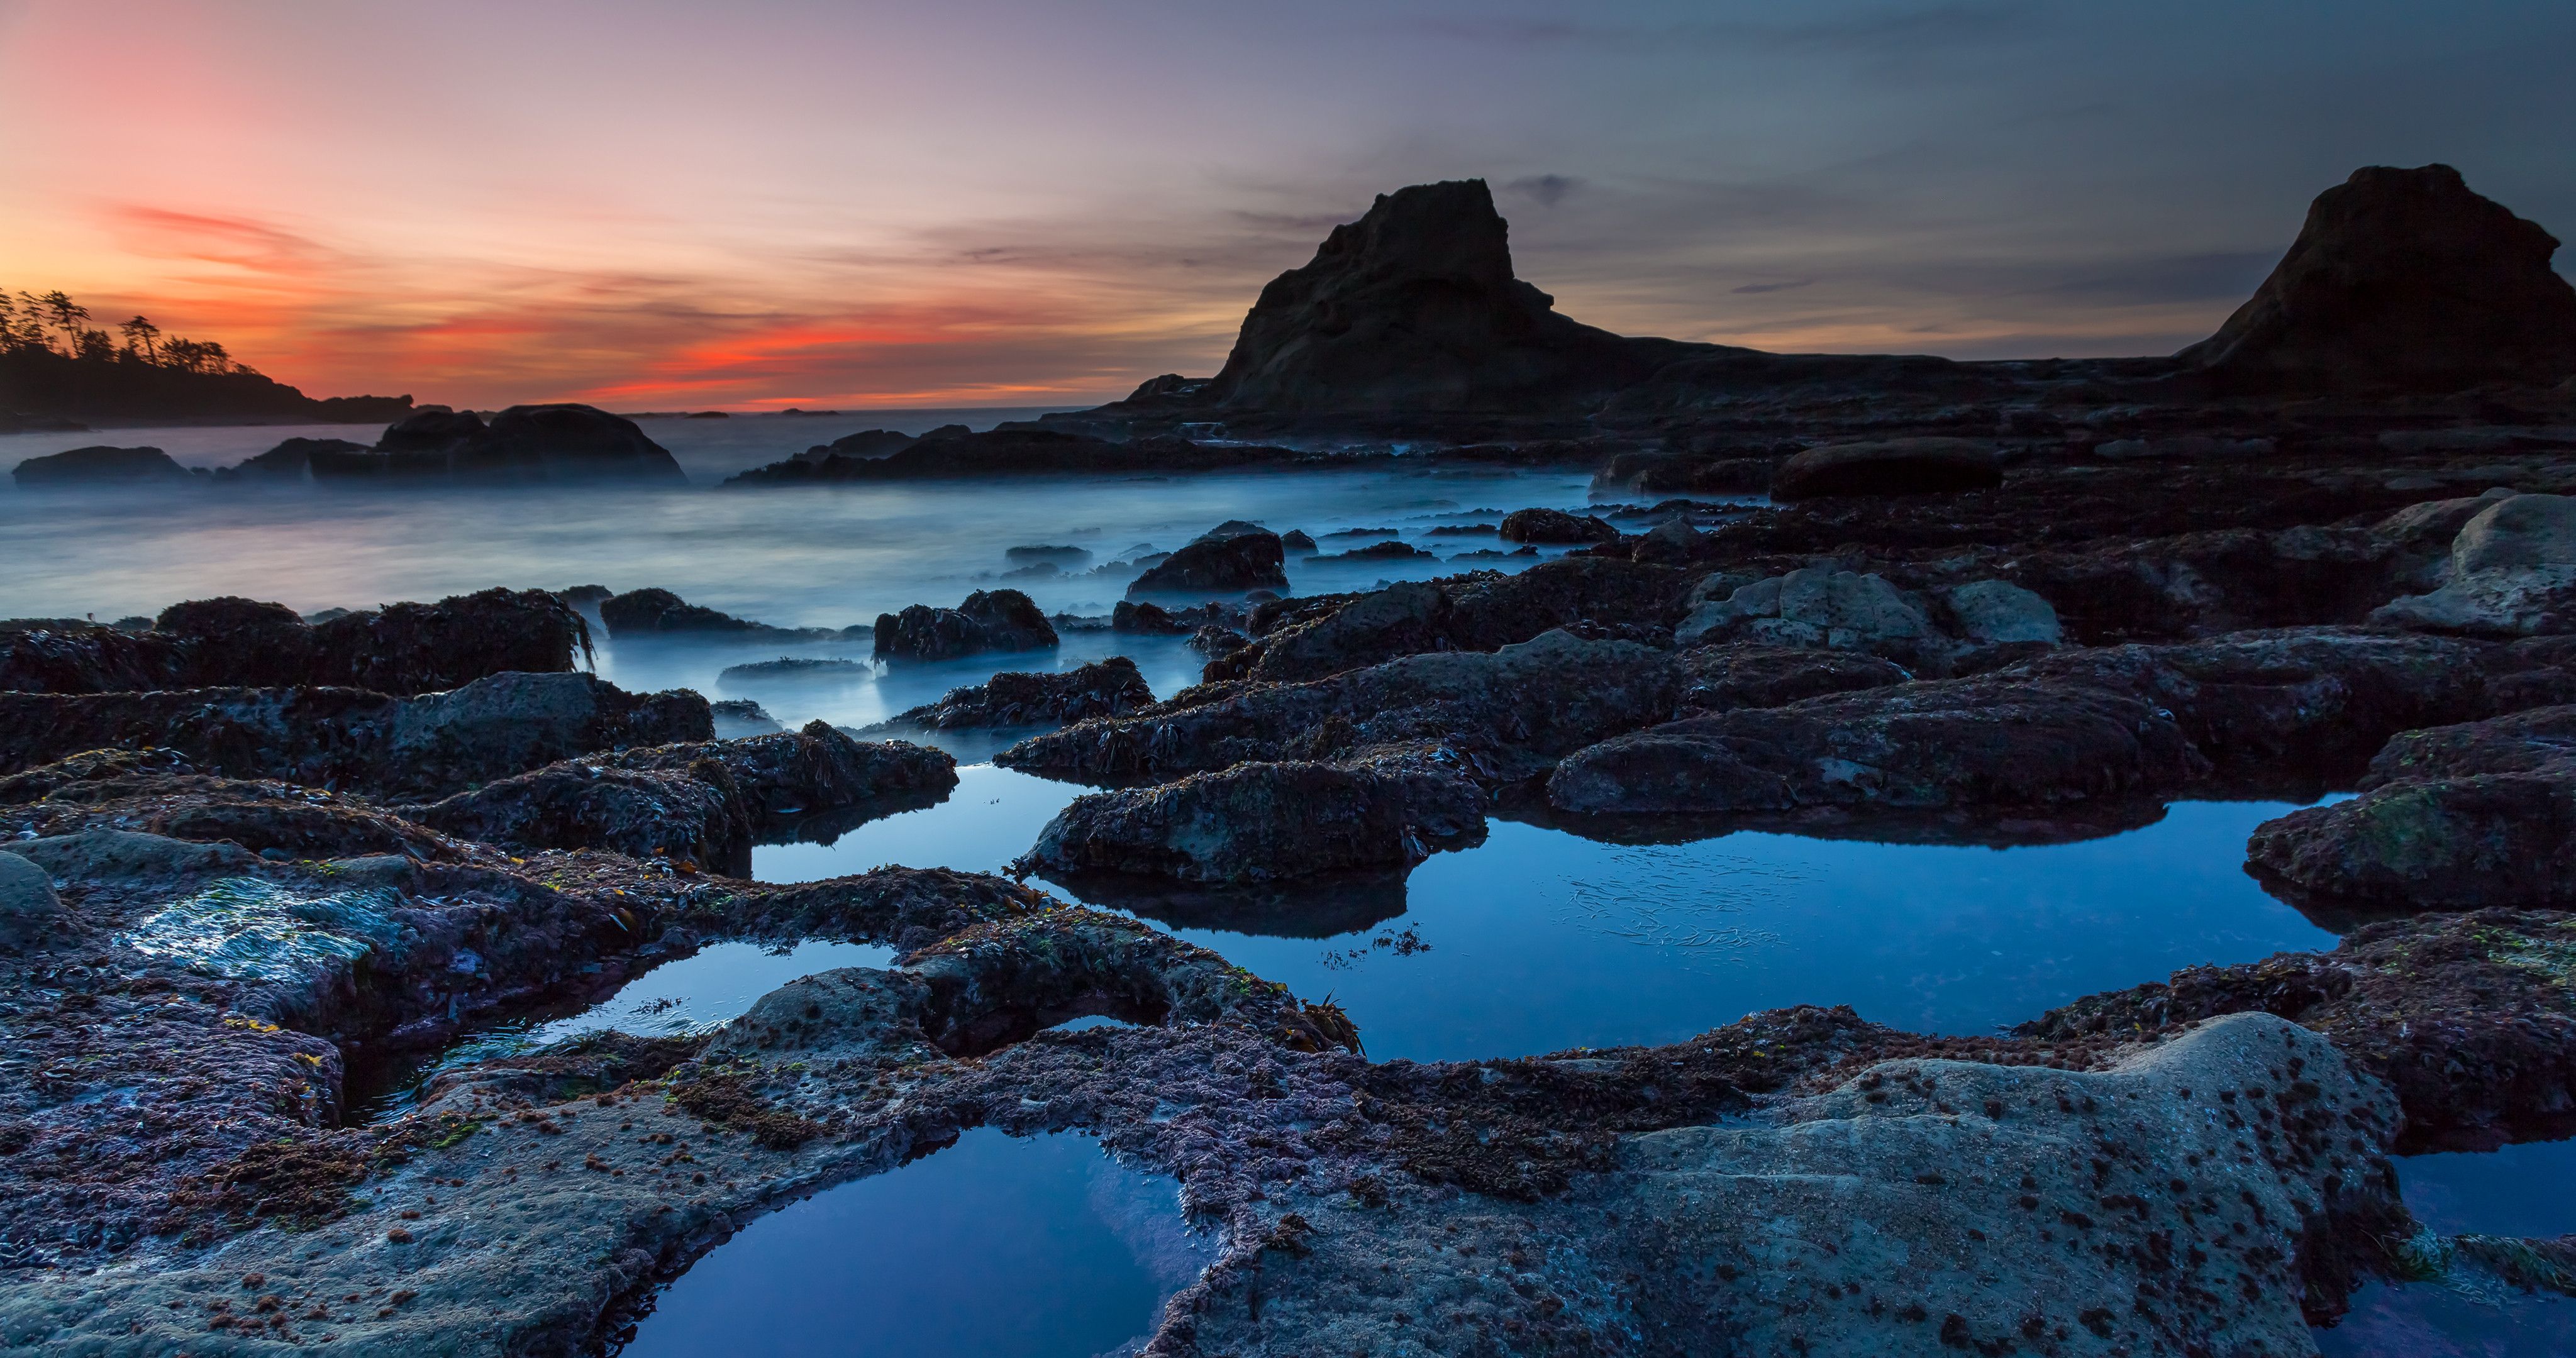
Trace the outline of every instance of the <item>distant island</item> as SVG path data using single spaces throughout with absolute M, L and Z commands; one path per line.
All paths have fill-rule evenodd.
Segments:
M 59 290 L 41 294 L 0 290 L 0 432 L 76 426 L 88 422 L 224 419 L 369 423 L 398 420 L 412 411 L 411 396 L 358 396 L 315 399 L 232 359 L 221 343 L 170 336 L 140 314 L 109 329 L 94 327 L 89 309 Z

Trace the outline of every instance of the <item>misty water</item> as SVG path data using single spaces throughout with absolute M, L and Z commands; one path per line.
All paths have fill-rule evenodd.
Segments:
M 2242 870 L 2245 835 L 2286 803 L 2179 803 L 2143 827 L 2089 841 L 2005 848 L 1867 842 L 1741 832 L 1684 843 L 1615 844 L 1498 818 L 1475 848 L 1433 856 L 1401 880 L 1315 891 L 1110 898 L 1042 882 L 1067 898 L 1139 914 L 1311 999 L 1330 995 L 1352 1014 L 1373 1058 L 1457 1059 L 1678 1040 L 1773 1005 L 1849 1003 L 1865 1018 L 1929 1032 L 1985 1032 L 2095 991 L 2160 979 L 2178 967 L 2332 946 L 2333 936 L 2262 891 Z M 1430 530 L 1496 522 L 1509 508 L 1594 505 L 1585 476 L 1381 463 L 1348 469 L 719 490 L 722 477 L 860 428 L 992 423 L 995 412 L 934 411 L 861 417 L 646 421 L 692 475 L 688 487 L 483 491 L 187 486 L 146 493 L 0 493 L 0 616 L 149 615 L 178 600 L 235 592 L 311 611 L 506 587 L 667 587 L 690 601 L 775 625 L 839 627 L 1000 585 L 1024 589 L 1051 613 L 1106 614 L 1131 575 L 1092 567 L 1180 543 L 1229 517 L 1309 531 L 1331 550 L 1394 536 L 1452 558 L 1497 544 Z M 627 1352 L 1104 1352 L 1139 1334 L 1194 1265 L 1168 1197 L 1073 1137 L 1017 1142 L 981 1131 L 920 1163 L 834 1190 L 752 1225 L 670 1288 Z M 1068 628 L 1058 651 L 889 668 L 868 663 L 866 641 L 599 640 L 598 670 L 622 686 L 754 699 L 779 721 L 864 727 L 1002 669 L 1061 668 L 1124 653 L 1162 696 L 1194 682 L 1203 659 L 1180 641 Z M 722 943 L 645 972 L 599 1003 L 501 1023 L 351 1094 L 359 1117 L 398 1113 L 424 1072 L 608 1027 L 646 1034 L 695 1031 L 737 1016 L 767 989 L 816 969 L 889 963 L 889 949 L 811 942 L 782 952 Z M 953 795 L 817 843 L 762 845 L 753 857 L 759 879 L 805 882 L 891 864 L 996 871 L 1028 849 L 1047 820 L 1084 789 L 995 767 L 989 759 L 1011 733 L 937 736 L 962 763 Z M 2419 1287 L 2369 1291 L 2328 1352 L 2540 1352 L 2484 1343 L 2506 1310 Z M 2410 1165 L 2406 1183 L 2420 1210 L 2501 1211 L 2520 1182 L 2576 1183 L 2566 1164 L 2526 1150 Z M 0 464 L 90 442 L 152 443 L 191 465 L 228 465 L 291 436 L 374 436 L 302 426 L 0 437 Z M 1289 563 L 1291 592 L 1314 593 L 1543 558 Z M 783 654 L 861 662 L 820 678 L 762 680 L 723 671 Z M 1009 546 L 1076 546 L 1091 556 L 1068 572 L 1010 577 Z M 964 1303 L 1003 1258 L 1027 1304 L 996 1316 Z

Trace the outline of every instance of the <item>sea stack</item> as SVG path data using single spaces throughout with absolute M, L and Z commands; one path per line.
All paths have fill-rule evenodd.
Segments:
M 2559 242 L 2541 227 L 2469 189 L 2457 169 L 2436 163 L 2418 168 L 2365 167 L 2315 198 L 2299 236 L 2262 286 L 2214 335 L 2175 356 L 2228 390 L 2456 389 L 2501 380 L 2551 382 L 2576 372 L 2576 290 L 2550 266 Z

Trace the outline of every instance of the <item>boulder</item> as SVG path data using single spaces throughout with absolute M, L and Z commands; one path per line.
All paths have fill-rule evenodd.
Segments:
M 1193 625 L 1175 617 L 1161 606 L 1148 602 L 1120 600 L 1113 609 L 1111 630 L 1116 633 L 1136 635 L 1187 635 L 1196 629 Z
M 2369 913 L 2470 910 L 2491 907 L 2562 910 L 2576 905 L 2576 707 L 2555 706 L 2482 721 L 2400 733 L 2373 759 L 2360 797 L 2291 813 L 2257 827 L 2248 844 L 2249 867 L 2305 904 Z
M 11 841 L 10 852 L 57 878 L 86 881 L 191 875 L 244 870 L 260 861 L 237 844 L 194 842 L 157 834 L 110 828 L 96 828 L 75 833 Z
M 674 632 L 707 633 L 777 631 L 758 623 L 733 617 L 710 608 L 688 604 L 671 591 L 655 588 L 634 590 L 605 599 L 598 605 L 600 617 L 611 638 Z
M 734 740 L 746 737 L 776 733 L 784 728 L 758 702 L 747 699 L 712 701 L 710 708 L 715 737 L 720 740 Z
M 1685 519 L 1678 516 L 1667 520 L 1642 536 L 1633 550 L 1632 560 L 1679 566 L 1695 560 L 1708 539 Z
M 874 654 L 878 659 L 927 662 L 989 652 L 1012 652 L 1055 648 L 1060 639 L 1045 616 L 1025 593 L 1008 589 L 974 592 L 956 609 L 937 609 L 922 605 L 910 605 L 899 614 L 880 614 L 874 625 Z
M 1308 555 L 1315 554 L 1319 549 L 1315 539 L 1302 530 L 1293 529 L 1282 535 L 1282 543 L 1284 551 L 1290 554 L 1299 554 Z
M 1686 647 L 1733 639 L 1868 652 L 1915 663 L 1947 653 L 1951 643 L 1934 625 L 1923 603 L 1878 575 L 1804 567 L 1789 574 L 1742 586 L 1724 600 L 1700 604 L 1675 629 L 1676 644 Z
M 549 481 L 616 480 L 685 483 L 687 478 L 674 457 L 632 421 L 584 404 L 558 403 L 508 407 L 493 418 L 486 435 L 454 454 L 454 472 L 465 477 L 496 475 L 508 480 L 523 477 L 533 468 L 538 478 Z
M 2414 630 L 2482 635 L 2522 636 L 2576 632 L 2576 496 L 2510 493 L 2467 503 L 2481 506 L 2464 521 L 2451 543 L 2446 580 L 2429 594 L 2398 598 L 2371 613 L 2373 623 Z M 2395 525 L 2399 532 L 2428 529 L 2466 506 L 2447 501 L 2434 508 L 2416 506 L 2400 513 L 2416 517 Z
M 1991 445 L 1955 438 L 1922 437 L 1839 444 L 1808 449 L 1786 460 L 1772 477 L 1771 498 L 1784 502 L 1832 496 L 1898 496 L 1989 489 L 2002 485 L 2002 470 Z
M 1159 593 L 1237 594 L 1260 588 L 1287 588 L 1283 544 L 1276 534 L 1241 521 L 1232 521 L 1190 542 L 1139 576 L 1128 588 L 1128 596 Z
M 1379 198 L 1359 221 L 1334 228 L 1309 264 L 1280 275 L 1262 289 L 1222 369 L 1192 401 L 1205 405 L 1320 415 L 1433 411 L 1528 411 L 1592 405 L 1676 358 L 1706 349 L 1670 341 L 1625 339 L 1554 314 L 1551 297 L 1513 276 L 1506 227 L 1483 180 L 1416 185 Z
M 2296 241 L 2258 290 L 2213 336 L 2175 355 L 2226 391 L 2288 391 L 2383 387 L 2448 390 L 2501 380 L 2554 382 L 2576 371 L 2576 291 L 2550 264 L 2558 242 L 2543 229 L 2469 189 L 2456 169 L 2437 163 L 2412 169 L 2365 167 L 2315 198 Z
M 955 758 L 943 751 L 903 741 L 863 741 L 818 719 L 798 730 L 711 742 L 685 742 L 617 751 L 588 760 L 603 767 L 689 772 L 709 763 L 722 769 L 756 829 L 764 833 L 817 817 L 828 817 L 845 826 L 854 823 L 845 813 L 880 803 L 911 803 L 944 795 L 957 785 Z
M 2055 610 L 2043 596 L 2003 580 L 1982 580 L 1949 589 L 1942 596 L 1966 641 L 1979 645 L 2030 643 L 2053 645 L 2063 642 L 2063 631 Z
M 179 640 L 187 651 L 187 675 L 195 684 L 265 686 L 315 682 L 319 666 L 315 630 L 283 605 L 228 596 L 212 599 L 183 602 L 164 610 L 155 621 L 154 630 Z
M 1384 657 L 1444 649 L 1450 604 L 1446 595 L 1432 583 L 1404 582 L 1367 594 L 1320 618 L 1281 629 L 1267 636 L 1249 677 L 1264 681 L 1293 682 L 1319 678 L 1380 661 Z
M 398 603 L 333 619 L 314 628 L 317 669 L 309 682 L 363 687 L 395 695 L 452 689 L 502 673 L 564 673 L 591 654 L 588 623 L 575 608 L 545 591 L 496 588 L 443 599 L 434 604 Z
M 1515 511 L 1505 517 L 1498 532 L 1503 541 L 1546 544 L 1593 544 L 1617 541 L 1621 534 L 1615 527 L 1600 519 L 1547 508 L 1533 507 Z
M 462 838 L 532 849 L 601 849 L 641 858 L 665 856 L 733 876 L 749 876 L 753 832 L 749 815 L 719 765 L 702 760 L 688 770 L 636 769 L 570 761 L 507 777 L 432 804 L 403 809 L 405 818 Z
M 1722 712 L 1745 707 L 1778 707 L 1810 697 L 1887 686 L 1907 681 L 1911 677 L 1895 663 L 1870 655 L 1748 642 L 1701 645 L 1680 651 L 1674 658 L 1684 677 L 1683 708 L 1706 712 Z
M 1666 653 L 1626 641 L 1588 641 L 1558 630 L 1492 653 L 1456 652 L 1413 655 L 1314 681 L 1205 688 L 1130 716 L 1090 720 L 1019 742 L 996 757 L 1002 765 L 1102 782 L 1220 770 L 1238 762 L 1349 761 L 1368 749 L 1430 743 L 1460 754 L 1479 778 L 1505 781 L 1543 771 L 1556 757 L 1620 731 L 1663 719 L 1676 710 L 1681 675 Z
M 1547 801 L 1561 811 L 1585 814 L 1778 813 L 1820 806 L 1923 811 L 1977 805 L 2035 806 L 2170 792 L 2194 782 L 2208 767 L 2169 714 L 2135 697 L 2091 686 L 1985 677 L 1906 684 L 1685 719 L 1610 739 L 1564 758 L 1548 778 Z
M 154 632 L 134 633 L 81 620 L 24 620 L 0 626 L 0 691 L 71 693 L 157 689 L 185 681 L 189 659 L 180 640 Z
M 1416 769 L 1412 776 L 1312 762 L 1244 763 L 1159 786 L 1097 793 L 1077 799 L 1051 820 L 1017 870 L 1067 874 L 1102 873 L 1206 883 L 1260 882 L 1336 872 L 1407 867 L 1429 854 L 1424 840 L 1482 821 L 1484 794 L 1461 772 Z
M 87 485 L 125 485 L 155 483 L 184 483 L 191 479 L 189 471 L 157 447 L 118 447 L 99 445 L 19 461 L 12 474 L 17 485 L 26 489 Z
M 901 451 L 917 442 L 917 437 L 892 430 L 871 429 L 843 436 L 827 444 L 815 445 L 797 456 L 799 461 L 821 462 L 835 456 L 857 459 L 881 458 Z
M 67 914 L 53 888 L 50 874 L 27 858 L 13 852 L 0 852 L 0 947 L 18 952 L 41 945 L 63 930 Z
M 1198 443 L 1175 437 L 1149 437 L 1120 442 L 1061 430 L 1015 427 L 970 434 L 962 425 L 937 429 L 891 452 L 854 455 L 825 448 L 738 474 L 724 483 L 736 486 L 805 483 L 865 483 L 969 478 L 1021 474 L 1092 474 L 1213 470 L 1294 461 L 1299 455 L 1289 449 L 1241 443 Z
M 1000 673 L 981 685 L 953 689 L 938 702 L 909 710 L 888 723 L 932 729 L 955 729 L 1068 723 L 1093 717 L 1122 715 L 1154 704 L 1153 694 L 1132 660 L 1116 656 L 1059 673 Z
M 316 455 L 337 456 L 364 455 L 368 450 L 366 445 L 340 439 L 320 439 L 293 437 L 284 440 L 267 451 L 249 458 L 229 469 L 245 478 L 265 480 L 302 482 L 308 478 L 311 461 Z
M 377 451 L 387 453 L 434 453 L 443 455 L 468 445 L 486 435 L 488 427 L 480 416 L 470 411 L 455 411 L 447 406 L 422 406 L 413 413 L 389 425 L 375 445 Z

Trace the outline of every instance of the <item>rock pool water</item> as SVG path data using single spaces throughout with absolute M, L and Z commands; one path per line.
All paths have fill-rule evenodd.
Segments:
M 2396 1287 L 2373 1282 L 2354 1301 L 2352 1313 L 2337 1327 L 2317 1333 L 2325 1358 L 2553 1358 L 2576 1351 L 2576 1299 L 2505 1292 L 2487 1293 L 2429 1284 Z M 2422 1223 L 2440 1233 L 2547 1237 L 2576 1233 L 2576 1140 L 2510 1145 L 2494 1152 L 2403 1157 L 2396 1162 L 2407 1205 Z
M 1014 1138 L 981 1128 L 923 1160 L 826 1191 L 754 1222 L 661 1293 L 620 1354 L 625 1358 L 758 1358 L 787 1354 L 825 1358 L 949 1354 L 996 1358 L 1061 1358 L 1133 1352 L 1159 1318 L 1161 1305 L 1213 1257 L 1212 1242 L 1185 1229 L 1175 1184 L 1122 1167 L 1079 1134 Z

